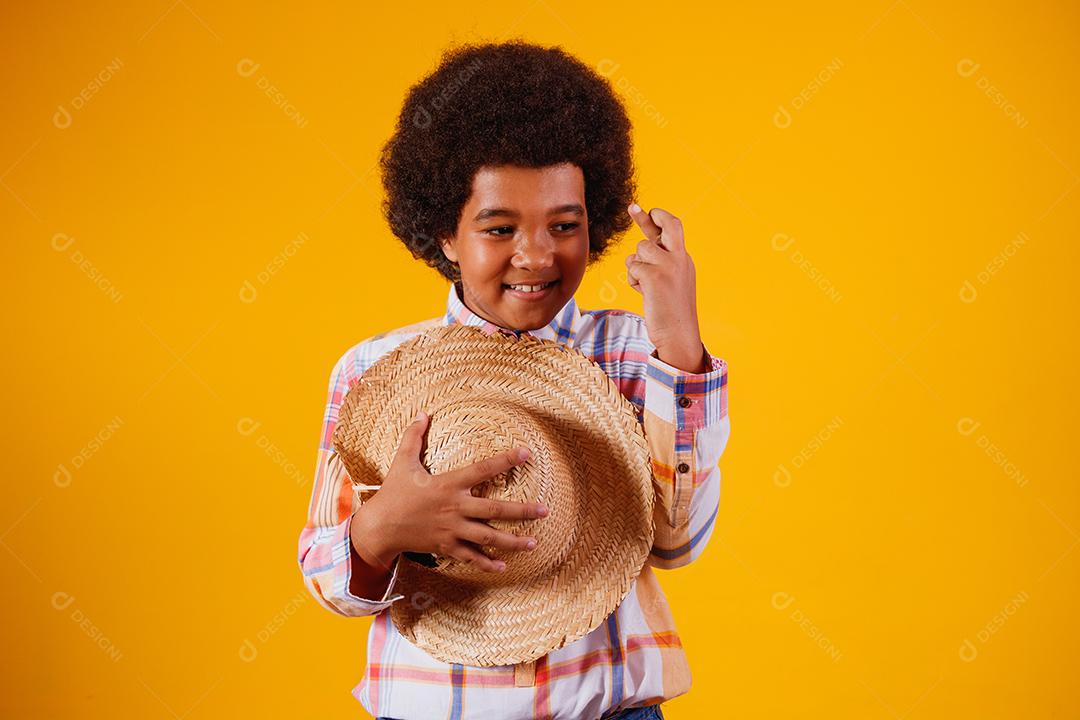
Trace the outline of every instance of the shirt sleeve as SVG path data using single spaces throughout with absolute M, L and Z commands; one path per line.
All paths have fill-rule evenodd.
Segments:
M 705 350 L 710 365 L 704 373 L 687 373 L 659 359 L 654 347 L 649 356 L 645 383 L 644 428 L 650 449 L 656 500 L 654 508 L 654 544 L 648 561 L 652 566 L 661 569 L 672 569 L 689 564 L 701 554 L 711 536 L 717 517 L 720 489 L 720 472 L 718 463 L 727 443 L 730 431 L 727 409 L 727 363 Z
M 357 501 L 348 472 L 338 458 L 334 457 L 332 438 L 342 402 L 350 386 L 346 371 L 349 364 L 345 356 L 335 366 L 330 379 L 328 398 L 321 432 L 313 487 L 306 523 L 300 534 L 298 560 L 305 585 L 319 603 L 335 613 L 346 616 L 364 616 L 376 614 L 404 596 L 393 593 L 402 556 L 398 555 L 393 564 L 391 579 L 382 598 L 376 599 L 362 598 L 352 594 L 349 589 L 352 570 L 350 523 Z

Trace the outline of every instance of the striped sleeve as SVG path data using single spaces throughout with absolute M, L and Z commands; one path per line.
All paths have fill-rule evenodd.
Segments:
M 707 352 L 710 368 L 702 373 L 688 373 L 660 360 L 654 347 L 649 356 L 645 382 L 644 427 L 651 453 L 654 484 L 657 492 L 654 516 L 654 544 L 649 560 L 652 566 L 661 569 L 672 569 L 689 564 L 701 554 L 713 531 L 718 511 L 720 484 L 719 460 L 728 441 L 730 426 L 727 410 L 727 366 L 725 361 Z
M 300 534 L 298 560 L 305 585 L 319 603 L 335 613 L 346 616 L 364 616 L 376 614 L 404 596 L 393 593 L 401 555 L 395 560 L 390 581 L 384 596 L 378 600 L 357 597 L 349 591 L 353 558 L 350 534 L 350 522 L 356 507 L 356 498 L 346 469 L 333 455 L 332 439 L 341 404 L 350 386 L 347 370 L 354 363 L 351 351 L 336 363 L 331 375 L 326 408 L 322 425 L 313 487 L 306 523 Z

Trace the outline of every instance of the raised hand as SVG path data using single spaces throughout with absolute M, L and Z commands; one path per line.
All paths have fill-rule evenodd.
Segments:
M 647 333 L 661 360 L 687 372 L 704 373 L 708 365 L 698 323 L 696 299 L 696 270 L 692 259 L 686 249 L 681 219 L 663 209 L 655 208 L 647 213 L 635 203 L 627 211 L 646 237 L 638 243 L 635 252 L 626 258 L 628 281 L 632 287 L 642 293 Z

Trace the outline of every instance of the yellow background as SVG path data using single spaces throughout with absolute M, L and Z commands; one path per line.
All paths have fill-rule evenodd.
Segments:
M 703 558 L 687 568 L 661 574 L 695 675 L 692 692 L 665 705 L 666 717 L 990 718 L 1075 716 L 1080 710 L 1075 690 L 1080 525 L 1074 436 L 1077 425 L 1076 273 L 1078 216 L 1077 7 L 1059 3 L 948 4 L 903 0 L 806 7 L 534 1 L 417 6 L 406 3 L 221 7 L 199 0 L 136 3 L 5 4 L 0 25 L 5 111 L 0 150 L 0 212 L 8 249 L 3 293 L 6 495 L 0 515 L 7 651 L 0 714 L 12 717 L 367 717 L 349 691 L 361 678 L 369 619 L 342 619 L 320 608 L 304 591 L 296 561 L 331 365 L 349 346 L 374 333 L 441 314 L 448 285 L 408 255 L 381 220 L 376 159 L 408 87 L 430 70 L 449 42 L 517 36 L 563 46 L 613 79 L 633 116 L 642 206 L 666 208 L 682 218 L 698 273 L 701 326 L 708 348 L 730 362 L 731 441 L 723 460 L 719 525 Z M 589 271 L 577 297 L 581 306 L 641 309 L 641 297 L 626 284 L 623 260 L 639 239 L 629 234 L 606 263 Z

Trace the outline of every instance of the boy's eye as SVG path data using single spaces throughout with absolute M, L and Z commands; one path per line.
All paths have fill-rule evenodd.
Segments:
M 504 231 L 511 233 L 513 233 L 513 226 L 498 226 L 500 227 L 490 228 L 483 231 L 487 234 L 499 236 L 505 235 Z M 565 222 L 554 225 L 554 227 L 561 232 L 569 232 L 579 228 L 579 223 L 575 222 Z

